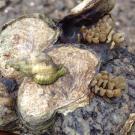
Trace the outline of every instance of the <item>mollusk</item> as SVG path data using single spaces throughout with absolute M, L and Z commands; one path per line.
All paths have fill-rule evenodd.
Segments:
M 57 27 L 56 26 L 54 22 L 46 16 L 44 15 L 36 14 L 32 14 L 34 15 L 27 15 L 14 20 L 6 24 L 1 28 L 0 35 L 0 70 L 3 76 L 7 77 L 14 78 L 18 81 L 22 78 L 22 75 L 9 66 L 6 66 L 6 65 L 8 61 L 12 61 L 14 59 L 27 59 L 27 61 L 28 61 L 32 54 L 36 52 L 43 52 L 41 51 L 45 49 L 44 48 L 50 47 L 52 44 L 56 42 L 58 37 L 60 33 L 60 29 Z
M 7 66 L 8 64 L 11 68 L 12 67 L 18 71 L 23 72 L 21 73 L 27 76 L 32 77 L 33 79 L 36 83 L 44 85 L 45 84 L 50 84 L 54 82 L 60 77 L 65 75 L 67 71 L 66 68 L 61 65 L 59 66 L 53 63 L 52 59 L 47 55 L 44 55 L 42 52 L 41 54 L 42 56 L 38 55 L 37 57 L 35 56 L 36 57 L 35 59 L 33 55 L 31 60 L 27 59 L 29 60 L 12 60 L 11 62 L 11 60 L 7 62 Z M 45 57 L 42 57 L 43 55 Z
M 19 88 L 18 95 L 17 106 L 19 115 L 24 124 L 25 125 L 35 133 L 38 134 L 42 133 L 46 129 L 54 124 L 57 112 L 58 113 L 60 113 L 64 115 L 67 115 L 67 113 L 71 112 L 78 108 L 86 105 L 89 104 L 89 100 L 88 93 L 89 95 L 88 86 L 89 84 L 96 71 L 96 69 L 98 66 L 99 60 L 97 56 L 91 51 L 80 49 L 69 44 L 65 47 L 63 43 L 61 46 L 62 47 L 54 48 L 48 52 L 49 56 L 51 56 L 54 62 L 58 65 L 63 65 L 67 68 L 68 72 L 66 75 L 60 78 L 55 82 L 50 85 L 40 85 L 34 81 L 30 78 L 25 78 L 23 82 Z M 61 70 L 63 70 L 62 67 Z

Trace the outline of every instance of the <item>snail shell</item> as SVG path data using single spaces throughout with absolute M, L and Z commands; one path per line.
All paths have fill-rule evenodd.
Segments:
M 41 54 L 34 56 L 36 57 L 32 56 L 32 58 L 28 59 L 24 59 L 20 60 L 16 59 L 17 60 L 12 60 L 11 62 L 11 60 L 6 64 L 9 65 L 11 67 L 12 67 L 16 70 L 21 72 L 22 73 L 27 76 L 32 77 L 35 82 L 42 85 L 49 84 L 53 83 L 54 82 L 60 77 L 65 75 L 67 71 L 66 68 L 61 65 L 57 65 L 52 61 L 51 57 L 50 57 L 44 53 L 41 53 Z

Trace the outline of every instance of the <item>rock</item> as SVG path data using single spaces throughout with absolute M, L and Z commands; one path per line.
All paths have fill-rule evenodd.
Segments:
M 63 77 L 62 77 L 52 85 L 39 85 L 35 83 L 30 79 L 29 78 L 25 78 L 19 89 L 18 96 L 18 109 L 23 121 L 24 121 L 30 124 L 28 125 L 35 130 L 41 129 L 41 124 L 43 127 L 43 121 L 44 123 L 44 129 L 49 124 L 53 122 L 53 115 L 56 112 L 62 113 L 66 115 L 68 112 L 72 112 L 74 110 L 78 107 L 84 106 L 89 103 L 89 99 L 87 95 L 88 93 L 88 86 L 90 82 L 96 71 L 97 66 L 99 61 L 95 54 L 87 50 L 80 49 L 75 47 L 67 46 L 69 47 L 61 47 L 52 49 L 48 54 L 52 57 L 53 61 L 57 64 L 61 64 L 65 66 L 68 70 L 68 73 Z

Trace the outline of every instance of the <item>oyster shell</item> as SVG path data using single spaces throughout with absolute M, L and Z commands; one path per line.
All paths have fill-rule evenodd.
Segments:
M 64 19 L 60 21 L 60 25 L 61 25 L 63 31 L 63 35 L 61 37 L 61 41 L 64 42 L 77 42 L 78 40 L 77 36 L 80 30 L 80 27 L 86 25 L 90 26 L 96 23 L 103 17 L 111 11 L 115 5 L 116 0 L 83 0 L 81 3 L 71 10 L 71 11 Z
M 85 105 L 89 103 L 88 90 L 88 86 L 90 82 L 96 71 L 96 67 L 98 66 L 99 60 L 95 54 L 91 51 L 85 50 L 70 46 L 68 43 L 68 47 L 63 47 L 55 48 L 48 52 L 48 53 L 56 64 L 63 64 L 68 69 L 68 73 L 63 77 L 59 78 L 56 82 L 51 85 L 40 85 L 34 82 L 29 78 L 25 78 L 19 89 L 18 96 L 18 111 L 24 123 L 35 132 L 41 132 L 49 126 L 53 124 L 55 117 L 56 112 L 58 112 L 66 115 L 67 113 L 72 111 L 79 107 L 85 106 Z
M 87 22 L 92 22 L 90 23 L 94 22 L 102 17 L 106 14 L 107 14 L 114 8 L 116 1 L 117 0 L 83 0 L 81 3 L 71 10 L 71 12 L 61 21 L 66 21 L 70 22 L 70 24 L 74 23 L 75 24 L 83 22 L 84 25 L 84 21 Z
M 30 16 L 24 16 L 14 20 L 4 25 L 1 30 L 0 35 L 0 70 L 3 76 L 7 77 L 14 78 L 18 81 L 21 77 L 20 73 L 16 71 L 12 68 L 9 66 L 6 67 L 6 62 L 9 60 L 21 58 L 24 58 L 29 59 L 30 55 L 31 55 L 36 52 L 40 52 L 44 50 L 44 48 L 46 48 L 50 46 L 57 40 L 60 33 L 60 29 L 56 27 L 54 22 L 52 20 L 45 16 L 38 14 L 34 14 Z
M 8 130 L 12 130 L 10 129 L 14 128 L 15 122 L 17 119 L 16 112 L 15 114 L 14 107 L 14 101 L 13 96 L 12 98 L 10 94 L 9 94 L 7 89 L 5 85 L 1 82 L 0 83 L 0 129 L 4 129 L 6 128 Z

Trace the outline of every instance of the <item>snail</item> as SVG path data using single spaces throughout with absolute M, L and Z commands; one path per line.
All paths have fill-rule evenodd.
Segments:
M 48 85 L 55 82 L 59 77 L 60 79 L 60 77 L 65 75 L 67 71 L 65 67 L 61 65 L 57 65 L 52 61 L 51 57 L 50 57 L 44 53 L 41 53 L 41 54 L 32 55 L 29 61 L 28 61 L 24 59 L 20 60 L 16 60 L 8 61 L 6 65 L 7 66 L 8 66 L 12 67 L 18 71 L 22 72 L 23 74 L 27 76 L 31 76 L 36 83 L 43 85 Z

